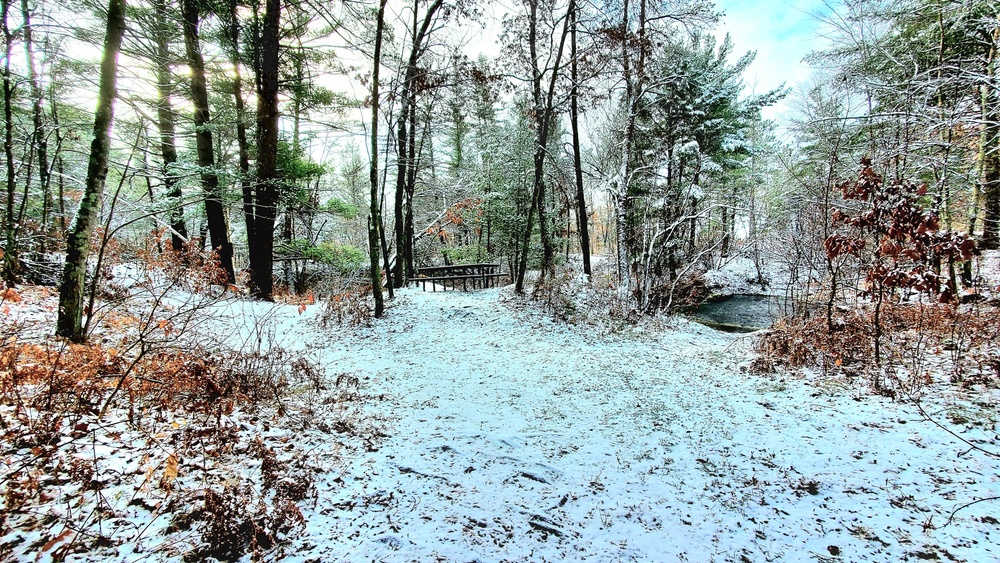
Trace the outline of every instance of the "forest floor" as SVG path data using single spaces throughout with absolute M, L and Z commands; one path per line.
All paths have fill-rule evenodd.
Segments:
M 197 421 L 160 416 L 141 432 L 129 427 L 122 412 L 85 430 L 83 445 L 71 455 L 112 470 L 94 487 L 63 484 L 0 520 L 0 559 L 170 560 L 194 553 L 198 543 L 240 532 L 220 524 L 212 534 L 197 530 L 195 505 L 207 504 L 204 483 L 247 479 L 261 494 L 276 472 L 312 482 L 311 492 L 297 503 L 305 524 L 292 517 L 286 545 L 259 552 L 264 560 L 309 561 L 882 561 L 936 559 L 977 562 L 1000 560 L 998 501 L 965 505 L 1000 492 L 1000 461 L 972 450 L 960 437 L 997 452 L 996 391 L 958 392 L 942 376 L 924 390 L 924 418 L 914 405 L 862 393 L 841 382 L 782 375 L 753 376 L 743 369 L 752 357 L 751 337 L 722 333 L 682 319 L 613 328 L 556 321 L 505 289 L 438 294 L 405 288 L 372 326 L 319 325 L 323 305 L 304 307 L 229 301 L 201 328 L 238 340 L 270 340 L 313 359 L 325 374 L 326 385 L 298 385 L 280 408 L 250 412 L 239 409 L 214 421 L 231 430 L 224 454 L 181 448 L 180 432 Z M 70 549 L 71 533 L 100 520 L 99 551 Z M 21 453 L 5 450 L 7 470 Z
M 942 384 L 926 407 L 946 428 L 925 420 L 913 406 L 798 379 L 751 376 L 739 369 L 751 355 L 749 338 L 724 334 L 678 318 L 668 327 L 602 333 L 554 321 L 518 305 L 505 290 L 443 294 L 404 289 L 385 320 L 368 329 L 335 337 L 325 352 L 326 361 L 389 396 L 379 408 L 395 417 L 378 449 L 358 457 L 342 475 L 318 482 L 319 497 L 303 536 L 296 541 L 294 560 L 483 561 L 770 561 L 777 560 L 882 561 L 916 559 L 1000 560 L 997 502 L 975 504 L 948 518 L 962 504 L 997 494 L 1000 463 L 973 452 L 945 430 L 998 444 L 994 412 L 974 403 L 988 399 L 955 396 Z

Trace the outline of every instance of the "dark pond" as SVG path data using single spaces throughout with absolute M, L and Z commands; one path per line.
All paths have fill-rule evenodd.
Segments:
M 785 304 L 786 300 L 780 297 L 755 295 L 736 295 L 722 300 L 704 303 L 690 311 L 688 315 L 691 319 L 716 329 L 734 332 L 748 332 L 770 327 L 773 322 L 785 314 L 786 310 Z

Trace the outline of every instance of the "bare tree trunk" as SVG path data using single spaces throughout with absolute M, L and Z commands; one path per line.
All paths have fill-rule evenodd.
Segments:
M 6 195 L 4 220 L 5 242 L 3 260 L 2 277 L 8 286 L 12 286 L 18 283 L 17 223 L 14 210 L 16 191 L 16 171 L 13 153 L 13 85 L 11 73 L 11 59 L 13 47 L 13 36 L 9 29 L 8 18 L 12 0 L 2 0 L 0 15 L 3 19 L 2 23 L 5 45 L 5 55 L 3 73 L 4 116 L 5 120 L 4 137 L 4 152 L 6 163 Z
M 588 276 L 592 274 L 590 255 L 590 241 L 587 208 L 584 189 L 578 118 L 579 114 L 578 103 L 579 90 L 577 36 L 577 8 L 570 13 L 571 21 L 571 100 L 570 113 L 576 192 L 576 199 L 578 215 L 578 230 L 582 255 L 584 272 Z
M 44 119 L 44 93 L 40 86 L 35 57 L 35 48 L 33 40 L 33 27 L 27 0 L 21 0 L 21 7 L 23 18 L 23 33 L 25 53 L 32 106 L 32 116 L 33 122 L 32 145 L 33 152 L 37 155 L 39 186 L 42 192 L 42 229 L 47 229 L 48 217 L 51 204 L 48 191 L 50 170 L 48 156 L 47 136 Z M 44 250 L 45 238 L 42 237 L 42 249 Z
M 1000 96 L 993 84 L 993 80 L 996 76 L 996 63 L 998 44 L 1000 44 L 1000 21 L 991 34 L 991 44 L 988 52 L 985 82 L 981 87 L 982 123 L 980 136 L 979 157 L 982 172 L 983 228 L 981 243 L 982 248 L 997 248 L 1000 244 Z
M 554 112 L 555 85 L 557 81 L 566 40 L 569 34 L 569 16 L 565 18 L 562 32 L 556 56 L 554 60 L 548 90 L 544 98 L 541 89 L 541 80 L 546 69 L 538 69 L 537 40 L 537 0 L 529 0 L 529 47 L 532 69 L 532 89 L 536 124 L 534 162 L 534 174 L 532 195 L 523 237 L 521 243 L 520 262 L 517 269 L 515 288 L 518 293 L 523 292 L 524 281 L 533 228 L 534 212 L 538 212 L 543 251 L 542 277 L 550 267 L 555 253 L 547 228 L 547 218 L 544 213 L 545 201 L 544 165 L 551 119 Z M 575 0 L 569 0 L 568 13 L 574 12 L 576 4 Z
M 260 299 L 271 300 L 273 293 L 273 261 L 274 231 L 279 193 L 277 182 L 278 176 L 276 156 L 278 141 L 279 112 L 278 101 L 279 79 L 279 37 L 280 7 L 279 0 L 267 0 L 259 46 L 257 77 L 258 90 L 257 123 L 257 164 L 255 188 L 253 240 L 249 241 L 249 250 L 251 277 L 250 284 L 251 294 Z
M 401 287 L 413 270 L 411 244 L 407 232 L 412 230 L 412 224 L 407 225 L 406 217 L 412 215 L 406 211 L 409 207 L 409 200 L 414 191 L 411 185 L 411 178 L 415 179 L 416 156 L 415 133 L 416 92 L 418 75 L 417 63 L 424 50 L 425 41 L 436 13 L 443 4 L 443 0 L 435 0 L 427 9 L 418 28 L 418 2 L 413 3 L 412 41 L 405 71 L 400 100 L 401 106 L 397 129 L 397 162 L 396 185 L 394 197 L 394 227 L 396 246 L 396 260 L 392 270 L 392 287 Z
M 160 150 L 162 162 L 162 176 L 166 197 L 172 202 L 168 220 L 172 230 L 171 237 L 171 248 L 176 251 L 181 251 L 187 238 L 187 233 L 182 202 L 182 191 L 174 169 L 177 161 L 177 153 L 175 139 L 174 113 L 170 99 L 172 88 L 170 65 L 172 59 L 169 50 L 168 31 L 173 25 L 168 23 L 166 0 L 155 0 L 154 5 L 156 24 L 157 58 L 156 62 L 158 94 L 157 113 L 157 125 L 160 138 Z
M 223 31 L 234 73 L 232 91 L 236 116 L 236 134 L 240 175 L 239 179 L 242 193 L 242 203 L 247 240 L 252 241 L 256 239 L 254 228 L 256 223 L 254 204 L 255 199 L 254 184 L 250 176 L 249 152 L 246 121 L 247 121 L 245 102 L 243 96 L 243 81 L 241 71 L 240 36 L 240 21 L 237 13 L 239 5 L 238 0 L 229 0 L 228 7 L 227 19 L 224 23 Z
M 382 281 L 379 261 L 379 230 L 381 226 L 381 217 L 379 205 L 378 154 L 379 80 L 386 0 L 380 0 L 377 18 L 373 66 L 371 99 L 370 162 L 370 211 L 368 221 L 368 236 L 370 259 L 370 277 L 375 304 L 374 317 L 379 318 L 383 315 L 384 307 L 382 291 Z
M 53 130 L 56 141 L 56 150 L 53 159 L 53 169 L 55 169 L 57 176 L 57 191 L 59 222 L 59 233 L 60 237 L 65 237 L 68 229 L 66 218 L 65 197 L 65 174 L 63 158 L 60 153 L 60 148 L 62 145 L 64 136 L 60 127 L 58 107 L 55 97 L 55 90 L 50 83 L 47 94 L 49 99 L 50 110 L 53 124 Z
M 633 75 L 629 36 L 631 35 L 629 19 L 630 4 L 629 0 L 624 0 L 622 10 L 622 29 L 623 33 L 621 55 L 623 76 L 625 87 L 625 122 L 621 141 L 622 147 L 618 186 L 613 196 L 616 207 L 617 261 L 617 269 L 620 290 L 627 291 L 631 285 L 629 269 L 628 229 L 627 223 L 630 212 L 630 201 L 629 197 L 631 169 L 632 149 L 634 141 L 636 116 L 638 100 L 636 79 Z M 640 20 L 640 28 L 645 23 Z
M 107 174 L 108 158 L 110 151 L 110 135 L 113 119 L 118 64 L 117 60 L 125 24 L 125 0 L 110 0 L 104 49 L 101 66 L 97 108 L 84 193 L 68 236 L 66 257 L 59 292 L 60 296 L 56 330 L 57 335 L 80 343 L 86 337 L 82 329 L 82 309 L 83 291 L 90 247 L 90 239 L 94 229 Z
M 183 29 L 188 62 L 191 69 L 191 92 L 194 109 L 195 138 L 196 142 L 198 163 L 201 173 L 201 182 L 205 195 L 205 207 L 212 249 L 217 252 L 220 264 L 226 273 L 228 283 L 235 283 L 235 275 L 233 261 L 233 247 L 229 238 L 228 225 L 220 193 L 218 176 L 214 170 L 215 163 L 211 129 L 209 129 L 210 117 L 204 62 L 201 51 L 198 28 L 200 16 L 196 0 L 182 0 L 183 12 Z
M 416 142 L 416 133 L 417 119 L 416 104 L 410 110 L 409 121 L 408 142 L 412 166 L 408 167 L 405 187 L 406 191 L 404 227 L 405 244 L 403 250 L 404 261 L 406 266 L 406 275 L 407 279 L 415 277 L 414 257 L 414 225 L 413 200 L 415 192 L 417 170 L 420 164 L 422 151 L 425 139 L 432 142 L 430 130 L 431 128 L 432 114 L 429 103 L 428 114 L 419 148 Z

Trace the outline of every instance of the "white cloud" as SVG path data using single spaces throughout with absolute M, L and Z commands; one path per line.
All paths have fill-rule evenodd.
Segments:
M 745 75 L 748 91 L 765 92 L 784 84 L 788 87 L 794 88 L 799 84 L 805 83 L 811 72 L 810 67 L 802 61 L 809 53 L 822 47 L 822 39 L 818 37 L 817 30 L 820 24 L 815 14 L 828 12 L 827 6 L 820 0 L 789 0 L 785 2 L 773 2 L 746 0 L 717 0 L 717 9 L 726 12 L 716 33 L 721 38 L 726 33 L 730 34 L 735 45 L 734 54 L 738 56 L 747 51 L 756 50 L 758 56 Z M 784 102 L 775 107 L 765 110 L 765 117 L 777 118 L 788 109 Z

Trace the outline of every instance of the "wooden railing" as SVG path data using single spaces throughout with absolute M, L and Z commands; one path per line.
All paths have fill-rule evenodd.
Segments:
M 508 277 L 508 274 L 501 272 L 501 264 L 479 263 L 477 264 L 468 264 L 444 266 L 417 268 L 416 277 L 413 281 L 421 284 L 422 290 L 426 291 L 428 282 L 433 292 L 440 288 L 444 291 L 461 289 L 465 291 L 472 289 L 483 289 L 497 286 L 500 278 Z

